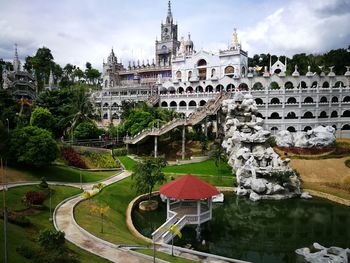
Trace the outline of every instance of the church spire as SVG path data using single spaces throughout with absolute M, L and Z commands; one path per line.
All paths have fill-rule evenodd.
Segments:
M 13 63 L 14 71 L 20 71 L 20 65 L 21 67 L 20 62 L 19 57 L 18 57 L 17 44 L 15 44 L 15 51 Z
M 168 11 L 166 21 L 166 23 L 170 24 L 168 23 L 173 23 L 173 20 L 171 8 L 171 4 L 170 0 L 168 2 Z

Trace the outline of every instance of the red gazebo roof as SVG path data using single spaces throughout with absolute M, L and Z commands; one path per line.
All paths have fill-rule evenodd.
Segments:
M 195 200 L 208 198 L 219 194 L 218 190 L 213 186 L 203 181 L 198 178 L 191 175 L 192 174 L 188 174 L 183 176 L 160 187 L 160 193 L 168 197 L 177 199 L 178 200 Z

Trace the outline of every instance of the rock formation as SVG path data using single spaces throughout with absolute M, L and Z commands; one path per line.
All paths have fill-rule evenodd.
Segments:
M 315 242 L 312 246 L 312 251 L 308 248 L 301 248 L 296 250 L 295 252 L 299 255 L 303 257 L 303 258 L 306 262 L 317 263 L 324 263 L 328 262 L 341 263 L 349 263 L 348 259 L 350 258 L 350 250 L 349 248 L 345 249 L 338 247 L 334 247 L 327 248 Z
M 335 136 L 335 129 L 330 126 L 322 127 L 324 126 L 319 126 L 306 132 L 300 132 L 292 133 L 286 130 L 281 131 L 276 134 L 276 142 L 278 146 L 283 147 L 297 147 L 302 148 L 321 147 L 334 145 L 336 137 Z
M 254 201 L 262 199 L 283 199 L 293 197 L 300 194 L 300 182 L 294 171 L 288 167 L 289 159 L 282 160 L 269 144 L 270 132 L 263 129 L 263 119 L 257 116 L 258 110 L 252 95 L 248 94 L 236 93 L 235 98 L 223 101 L 223 112 L 226 116 L 224 127 L 225 138 L 222 145 L 228 154 L 229 164 L 235 170 L 238 185 L 237 192 L 238 195 L 249 195 L 250 199 Z

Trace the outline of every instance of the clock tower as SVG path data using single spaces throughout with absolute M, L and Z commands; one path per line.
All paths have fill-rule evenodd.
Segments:
M 171 66 L 171 59 L 174 54 L 175 56 L 179 45 L 178 36 L 178 28 L 177 24 L 174 24 L 171 9 L 171 4 L 169 0 L 168 5 L 168 11 L 166 19 L 166 22 L 161 24 L 161 41 L 156 40 L 155 46 L 156 56 L 156 61 L 157 65 L 162 66 Z

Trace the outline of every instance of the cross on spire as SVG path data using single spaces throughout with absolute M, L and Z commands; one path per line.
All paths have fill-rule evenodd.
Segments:
M 171 1 L 169 0 L 168 3 L 168 12 L 167 14 L 166 23 L 172 23 L 173 21 L 172 13 L 171 8 Z

